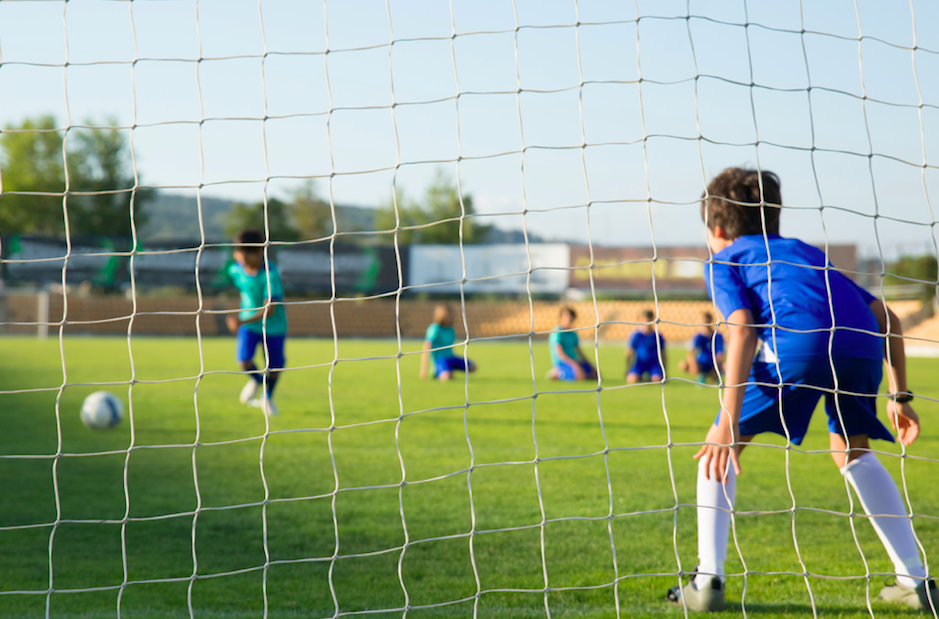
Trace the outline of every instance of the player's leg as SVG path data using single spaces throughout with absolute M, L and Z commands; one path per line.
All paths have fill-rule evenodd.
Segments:
M 593 366 L 589 361 L 584 360 L 580 362 L 580 366 L 584 374 L 584 380 L 591 380 L 596 379 L 597 375 L 596 370 Z
M 452 376 L 452 372 L 449 365 L 447 357 L 440 357 L 435 363 L 435 375 L 437 379 L 443 382 L 449 381 Z
M 664 375 L 664 371 L 661 365 L 658 361 L 654 361 L 652 366 L 649 370 L 649 380 L 653 383 L 658 383 L 663 381 Z
M 732 466 L 728 466 L 724 481 L 711 474 L 709 480 L 702 461 L 698 467 L 696 493 L 698 532 L 698 575 L 678 593 L 670 591 L 670 599 L 683 596 L 691 610 L 719 610 L 723 608 L 723 582 L 732 508 L 735 499 L 736 476 Z M 800 381 L 798 368 L 794 368 L 794 377 L 785 372 L 781 381 L 774 364 L 754 363 L 743 400 L 739 429 L 741 435 L 737 449 L 739 455 L 754 436 L 766 432 L 788 435 L 795 444 L 800 443 L 821 392 L 815 389 L 800 388 L 794 384 Z M 779 419 L 779 389 L 775 386 L 782 382 L 789 383 L 782 391 L 783 407 L 787 414 L 786 427 Z M 722 413 L 719 413 L 709 431 L 705 441 L 716 442 L 717 423 Z
M 239 396 L 239 400 L 242 404 L 246 404 L 253 399 L 263 380 L 263 375 L 258 370 L 253 360 L 257 346 L 260 342 L 260 336 L 248 330 L 245 326 L 241 326 L 237 332 L 236 343 L 236 357 L 242 371 L 249 373 L 249 380 L 242 389 Z
M 636 360 L 633 364 L 627 371 L 626 380 L 628 384 L 634 384 L 640 382 L 647 370 L 639 360 Z
M 907 508 L 892 477 L 874 453 L 870 452 L 870 437 L 892 441 L 892 435 L 876 417 L 876 395 L 881 378 L 882 368 L 880 360 L 851 359 L 835 361 L 839 379 L 839 393 L 826 397 L 826 411 L 829 417 L 830 442 L 833 460 L 855 491 L 865 512 L 894 565 L 899 587 L 886 587 L 880 596 L 888 600 L 893 593 L 908 599 L 898 599 L 917 607 L 927 608 L 925 581 L 926 573 L 914 535 Z M 867 393 L 871 396 L 854 396 L 840 391 L 854 393 Z

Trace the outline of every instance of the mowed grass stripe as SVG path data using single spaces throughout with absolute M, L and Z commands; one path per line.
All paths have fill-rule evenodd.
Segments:
M 481 369 L 469 379 L 444 384 L 417 379 L 419 356 L 396 358 L 395 341 L 340 340 L 339 358 L 392 357 L 335 364 L 332 340 L 289 340 L 287 352 L 290 367 L 317 366 L 285 372 L 276 397 L 282 413 L 264 442 L 265 418 L 236 401 L 245 378 L 234 373 L 233 339 L 204 339 L 205 375 L 199 381 L 199 349 L 195 339 L 134 338 L 130 346 L 137 380 L 183 380 L 132 386 L 135 446 L 128 459 L 129 520 L 124 535 L 128 581 L 181 580 L 128 585 L 121 596 L 121 617 L 187 617 L 192 561 L 193 514 L 202 498 L 194 536 L 199 578 L 192 583 L 191 605 L 199 617 L 257 617 L 263 612 L 264 516 L 261 454 L 271 502 L 266 506 L 269 616 L 327 617 L 346 612 L 404 608 L 406 587 L 410 606 L 447 605 L 408 611 L 410 616 L 544 617 L 546 603 L 553 617 L 616 617 L 614 585 L 617 573 L 620 616 L 681 615 L 664 603 L 664 593 L 677 579 L 678 564 L 690 571 L 696 563 L 693 446 L 673 446 L 700 441 L 717 408 L 717 391 L 684 382 L 624 387 L 623 349 L 612 345 L 599 348 L 604 390 L 544 381 L 549 364 L 546 343 L 534 342 L 534 375 L 527 341 L 473 343 L 468 352 Z M 114 430 L 94 433 L 81 425 L 78 412 L 83 397 L 101 387 L 78 385 L 65 388 L 59 401 L 63 454 L 119 453 L 60 457 L 56 466 L 62 520 L 52 539 L 55 590 L 113 587 L 103 591 L 52 593 L 51 617 L 115 617 L 123 575 L 121 521 L 125 515 L 124 465 L 130 438 L 130 415 Z M 795 529 L 820 614 L 867 618 L 863 564 L 852 536 L 852 521 L 871 572 L 887 572 L 891 565 L 865 517 L 848 518 L 848 493 L 828 454 L 824 414 L 817 414 L 803 448 L 788 451 L 796 510 Z M 768 436 L 746 453 L 738 493 L 737 540 L 749 571 L 745 602 L 748 616 L 804 616 L 812 611 L 792 539 L 793 520 L 782 440 Z M 56 515 L 52 457 L 40 459 L 0 459 L 0 526 L 42 525 L 0 531 L 0 591 L 46 591 L 49 581 L 49 541 Z M 53 388 L 49 391 L 0 394 L 0 455 L 54 455 L 56 451 L 56 390 L 63 380 L 58 342 L 8 337 L 0 340 L 10 354 L 0 364 L 0 390 Z M 918 400 L 924 432 L 905 464 L 919 535 L 931 559 L 939 543 L 939 495 L 931 488 L 939 470 L 935 404 Z M 126 339 L 68 337 L 64 346 L 69 383 L 129 381 L 132 374 Z M 46 595 L 0 595 L 0 617 L 43 617 Z M 911 360 L 911 389 L 934 398 L 937 360 Z M 739 615 L 744 577 L 729 579 L 730 614 Z M 873 601 L 876 617 L 908 616 L 908 612 Z M 880 457 L 899 480 L 900 458 Z M 127 402 L 127 385 L 106 387 Z M 731 572 L 744 569 L 732 547 Z M 478 599 L 470 543 L 483 595 Z M 870 587 L 875 595 L 884 579 L 874 576 Z M 897 446 L 880 443 L 877 448 L 899 454 Z M 420 342 L 405 342 L 406 351 L 419 350 Z

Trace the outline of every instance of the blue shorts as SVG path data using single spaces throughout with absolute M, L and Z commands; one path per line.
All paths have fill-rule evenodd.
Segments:
M 554 365 L 555 377 L 559 380 L 572 381 L 576 380 L 575 371 L 572 365 L 566 362 L 562 361 Z M 590 363 L 586 361 L 580 361 L 579 365 L 585 374 L 589 375 L 593 373 L 594 369 Z
M 237 331 L 236 358 L 240 362 L 253 360 L 257 346 L 264 342 L 264 336 L 241 326 Z M 284 354 L 285 344 L 285 335 L 272 335 L 268 334 L 266 338 L 267 348 L 267 359 L 270 369 L 281 369 L 285 367 L 285 358 Z
M 782 415 L 792 443 L 799 445 L 805 435 L 812 415 L 820 398 L 824 395 L 829 431 L 844 436 L 867 435 L 871 438 L 894 442 L 893 434 L 876 418 L 876 396 L 882 379 L 882 360 L 853 358 L 833 360 L 838 380 L 838 394 L 822 390 L 835 388 L 831 362 L 827 359 L 781 363 L 782 382 L 774 363 L 754 363 L 745 392 L 740 419 L 740 436 L 749 436 L 767 432 L 786 435 L 780 413 L 780 393 L 782 398 Z M 780 382 L 785 383 L 780 392 Z
M 466 365 L 462 357 L 450 356 L 452 357 L 441 357 L 436 360 L 434 366 L 434 375 L 437 376 L 444 372 L 462 371 L 466 371 Z
M 661 365 L 657 359 L 650 361 L 642 361 L 638 360 L 634 362 L 633 366 L 629 369 L 628 374 L 635 374 L 641 377 L 642 376 L 647 373 L 651 376 L 657 376 L 662 377 L 664 374 Z
M 696 362 L 700 371 L 705 372 L 713 372 L 716 370 L 712 356 L 708 355 L 698 355 L 695 359 Z

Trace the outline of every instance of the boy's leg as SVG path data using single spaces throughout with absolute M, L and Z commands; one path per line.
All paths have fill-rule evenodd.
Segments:
M 927 576 L 913 533 L 906 506 L 893 479 L 873 452 L 856 450 L 869 450 L 868 436 L 864 435 L 848 437 L 852 451 L 848 456 L 848 463 L 844 465 L 846 445 L 843 436 L 831 432 L 832 455 L 842 473 L 854 489 L 866 514 L 871 517 L 870 521 L 894 565 L 898 583 L 907 587 L 915 588 Z
M 257 372 L 257 367 L 254 363 L 253 359 L 256 348 L 260 340 L 260 336 L 250 331 L 242 325 L 237 332 L 236 349 L 236 353 L 237 359 L 242 370 L 246 372 L 250 372 L 250 377 L 259 384 L 261 383 L 263 378 L 261 374 Z
M 724 577 L 731 515 L 736 492 L 736 475 L 732 466 L 728 466 L 724 483 L 714 475 L 707 479 L 703 459 L 698 467 L 696 494 L 698 541 L 698 575 L 695 579 L 695 586 L 701 588 L 709 584 L 713 576 Z M 716 425 L 709 430 L 707 441 L 716 440 L 712 435 L 716 430 Z M 753 436 L 741 437 L 740 442 L 749 442 Z M 738 447 L 738 456 L 744 445 Z
M 267 361 L 269 369 L 267 379 L 267 397 L 271 398 L 278 380 L 280 372 L 285 366 L 285 336 L 276 336 L 268 335 L 266 343 Z

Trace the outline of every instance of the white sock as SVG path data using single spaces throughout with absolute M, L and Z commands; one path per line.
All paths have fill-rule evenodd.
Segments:
M 710 480 L 706 479 L 703 459 L 699 464 L 697 480 L 697 513 L 699 574 L 695 579 L 695 586 L 699 589 L 709 584 L 714 575 L 720 576 L 723 581 L 731 516 L 730 511 L 735 498 L 736 478 L 733 466 L 729 467 L 726 484 L 722 483 L 712 475 Z
M 893 479 L 874 453 L 863 453 L 840 470 L 854 489 L 866 514 L 903 516 L 899 518 L 893 517 L 876 516 L 869 519 L 894 565 L 899 584 L 911 587 L 917 586 L 922 581 L 915 578 L 925 578 L 926 574 L 913 533 L 907 510 Z

